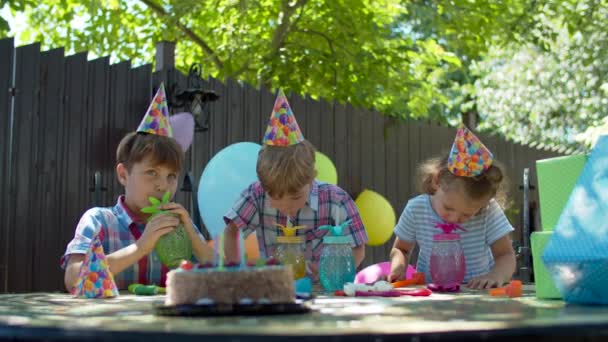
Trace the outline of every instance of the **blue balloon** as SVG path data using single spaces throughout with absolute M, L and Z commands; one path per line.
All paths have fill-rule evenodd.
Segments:
M 226 225 L 223 219 L 224 215 L 228 212 L 240 195 L 249 185 L 257 180 L 256 166 L 258 154 L 261 148 L 259 144 L 248 142 L 240 142 L 228 146 L 218 152 L 207 164 L 201 176 L 197 195 L 201 217 L 208 231 L 213 239 L 222 233 Z

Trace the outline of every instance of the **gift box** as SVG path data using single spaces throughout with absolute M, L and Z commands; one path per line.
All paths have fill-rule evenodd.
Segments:
M 541 227 L 543 231 L 553 230 L 556 225 L 560 215 L 564 208 L 574 186 L 583 169 L 586 159 L 586 155 L 573 155 L 569 156 L 538 160 L 536 163 L 538 182 L 540 206 Z
M 560 216 L 543 254 L 542 258 L 564 300 L 571 303 L 592 304 L 608 304 L 608 136 L 601 136 L 592 150 Z
M 549 299 L 559 299 L 561 296 L 551 276 L 547 270 L 541 258 L 543 252 L 553 232 L 551 231 L 547 231 L 545 232 L 533 232 L 531 235 L 531 248 L 532 252 L 534 276 L 536 295 L 538 298 Z

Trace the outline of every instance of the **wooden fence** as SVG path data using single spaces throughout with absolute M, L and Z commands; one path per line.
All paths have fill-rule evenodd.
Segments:
M 0 153 L 0 293 L 63 290 L 63 273 L 59 266 L 59 259 L 72 237 L 80 215 L 93 205 L 113 205 L 122 190 L 114 176 L 114 155 L 117 144 L 124 134 L 136 128 L 156 88 L 162 80 L 168 86 L 186 86 L 186 76 L 171 67 L 155 72 L 150 65 L 132 68 L 129 61 L 110 65 L 108 57 L 87 61 L 85 52 L 65 57 L 63 48 L 40 52 L 39 43 L 15 48 L 12 39 L 0 40 Z M 338 103 L 291 95 L 289 101 L 306 138 L 333 160 L 337 168 L 339 184 L 355 198 L 364 189 L 374 190 L 388 199 L 399 216 L 407 200 L 415 194 L 413 175 L 419 162 L 449 150 L 456 130 L 423 121 L 398 121 L 375 112 Z M 274 94 L 265 89 L 258 89 L 229 80 L 222 82 L 211 78 L 205 85 L 222 97 L 211 105 L 210 130 L 195 133 L 193 146 L 187 155 L 186 171 L 191 171 L 196 183 L 209 159 L 224 146 L 241 141 L 260 142 L 274 102 Z M 538 150 L 480 134 L 483 141 L 506 166 L 512 182 L 510 218 L 517 231 L 515 236 L 519 239 L 521 198 L 519 186 L 523 168 L 531 168 L 533 181 L 535 160 L 555 156 L 555 152 Z M 380 247 L 367 247 L 365 265 L 387 259 L 392 240 Z M 100 173 L 101 197 L 95 199 L 92 191 L 95 172 Z M 192 193 L 180 192 L 176 199 L 191 209 Z M 537 194 L 532 192 L 532 200 L 537 202 Z

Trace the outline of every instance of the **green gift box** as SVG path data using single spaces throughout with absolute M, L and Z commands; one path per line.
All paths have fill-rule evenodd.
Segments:
M 544 264 L 541 257 L 545 248 L 545 247 L 553 233 L 552 231 L 545 231 L 543 232 L 533 232 L 531 235 L 531 245 L 533 261 L 533 266 L 535 283 L 536 295 L 538 298 L 551 299 L 557 299 L 562 298 L 560 292 L 556 287 L 553 279 Z
M 578 178 L 581 173 L 587 159 L 587 155 L 573 155 L 571 156 L 560 157 L 541 160 L 536 161 L 540 206 L 541 226 L 543 231 L 552 231 L 556 225 L 561 213 L 562 212 Z

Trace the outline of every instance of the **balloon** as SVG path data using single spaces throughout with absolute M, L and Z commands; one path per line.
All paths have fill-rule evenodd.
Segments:
M 258 143 L 242 142 L 227 146 L 216 154 L 207 164 L 200 178 L 198 192 L 198 200 L 201 217 L 208 231 L 213 239 L 219 235 L 225 228 L 223 217 L 231 208 L 242 192 L 252 183 L 257 180 L 256 167 L 258 153 L 261 147 Z
M 356 274 L 355 281 L 353 282 L 360 284 L 371 284 L 382 278 L 384 276 L 388 276 L 390 273 L 390 262 L 382 262 L 375 264 L 371 265 L 365 268 Z M 413 274 L 416 273 L 416 269 L 412 265 L 408 265 L 406 272 L 406 279 L 412 278 Z
M 179 144 L 182 148 L 185 153 L 191 145 L 193 140 L 195 124 L 192 114 L 186 112 L 182 112 L 169 117 L 169 121 L 171 125 L 173 132 L 173 137 Z
M 396 222 L 396 218 L 394 210 L 390 203 L 381 195 L 373 191 L 366 189 L 359 195 L 355 201 L 368 236 L 368 245 L 373 246 L 378 246 L 384 244 L 391 236 Z
M 332 184 L 337 185 L 337 171 L 335 166 L 329 157 L 322 153 L 316 150 L 315 155 L 315 168 L 317 172 L 317 179 L 324 182 Z

